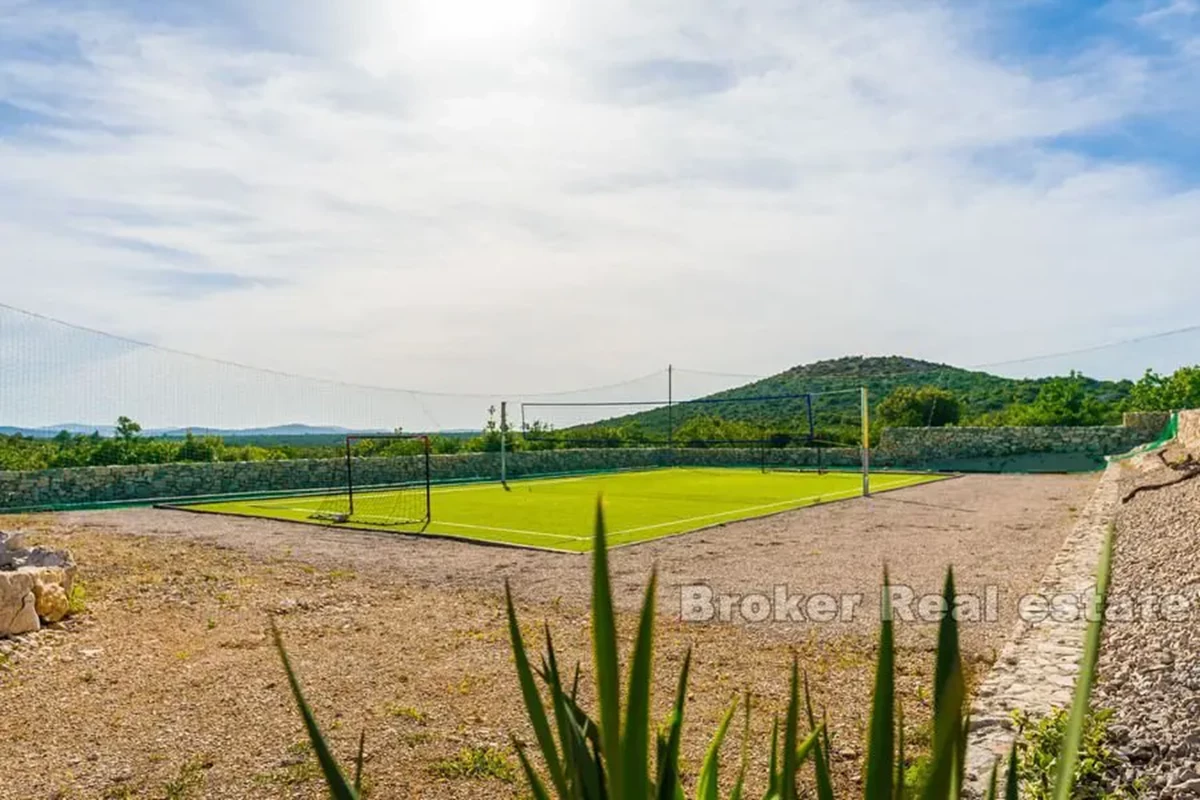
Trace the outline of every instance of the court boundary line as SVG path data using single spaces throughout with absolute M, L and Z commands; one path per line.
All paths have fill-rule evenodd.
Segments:
M 396 536 L 419 538 L 438 538 L 476 545 L 533 550 L 570 555 L 589 555 L 591 551 L 566 550 L 550 546 L 478 538 L 426 529 L 418 531 L 400 530 L 387 530 L 383 526 L 367 527 L 346 523 L 332 523 L 309 519 L 297 520 L 226 510 L 210 510 L 202 507 L 209 504 L 162 504 L 154 507 L 191 513 L 220 515 L 247 519 L 313 526 L 335 530 L 346 530 L 385 537 Z M 764 519 L 827 503 L 810 503 L 806 505 L 793 505 L 774 512 L 729 520 L 716 521 L 711 524 L 624 543 L 610 544 L 608 550 L 650 544 L 666 539 L 689 535 L 751 520 Z M 961 477 L 961 474 L 908 472 L 903 476 L 918 479 L 914 482 L 892 482 L 885 486 L 873 487 L 872 491 L 885 492 L 917 487 Z M 573 541 L 591 540 L 592 536 L 576 536 L 482 526 L 472 526 L 478 529 L 566 539 Z M 839 496 L 828 504 L 833 504 L 864 498 L 859 487 L 857 493 L 842 497 L 846 492 L 827 493 L 783 502 L 794 503 L 804 499 Z M 607 533 L 609 538 L 640 529 L 625 529 Z M 309 513 L 313 509 L 288 509 L 280 509 Z M 462 524 L 441 522 L 446 525 L 466 527 Z M 556 480 L 576 480 L 586 477 L 555 479 Z M 735 510 L 717 516 L 739 513 Z M 483 488 L 481 485 L 460 488 Z
M 674 532 L 650 539 L 635 541 L 613 546 L 626 546 L 694 532 L 718 526 L 767 517 L 779 513 L 825 504 L 821 500 L 828 497 L 832 503 L 861 496 L 861 486 L 853 489 L 801 496 L 771 503 L 743 507 L 720 512 L 608 532 L 609 538 L 704 520 L 715 520 L 711 524 Z M 572 541 L 584 541 L 592 539 L 592 535 L 575 535 L 438 520 L 431 520 L 429 526 L 442 526 Z M 936 482 L 944 478 L 914 474 L 903 476 L 904 480 L 896 480 L 874 487 L 873 491 L 883 492 Z M 322 523 L 314 520 L 311 524 L 323 524 L 326 528 L 368 530 L 389 533 L 380 526 L 370 528 L 360 527 L 347 523 Z M 310 513 L 317 509 L 272 506 L 250 505 L 256 508 L 304 513 Z M 398 525 L 395 533 L 413 535 L 452 535 L 430 530 L 408 532 Z M 759 515 L 752 512 L 781 506 L 777 512 Z M 498 544 L 518 547 L 535 546 L 511 542 L 494 542 Z M 279 520 L 275 517 L 246 514 L 241 517 Z M 545 547 L 556 552 L 575 552 Z M 468 541 L 484 541 L 467 537 L 460 537 Z M 280 520 L 287 522 L 308 522 L 301 520 Z M 375 515 L 364 514 L 358 516 L 368 518 Z M 722 519 L 731 515 L 734 519 Z M 226 513 L 218 511 L 210 513 Z
M 741 519 L 721 521 L 688 530 L 664 534 L 650 539 L 641 539 L 623 543 L 609 544 L 609 550 L 654 544 L 669 539 L 696 534 L 747 522 L 767 519 L 785 514 L 802 511 L 819 506 L 832 505 L 859 500 L 873 500 L 875 492 L 883 493 L 921 487 L 947 480 L 957 479 L 964 476 L 960 473 L 941 474 L 937 473 L 906 473 L 915 477 L 927 477 L 929 479 L 902 485 L 892 485 L 887 488 L 875 488 L 872 495 L 865 497 L 861 494 L 841 498 L 824 503 L 781 509 L 777 511 Z

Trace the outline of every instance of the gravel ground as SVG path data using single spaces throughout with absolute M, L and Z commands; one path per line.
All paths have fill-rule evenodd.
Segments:
M 1147 796 L 1158 798 L 1200 798 L 1200 560 L 1200 482 L 1200 478 L 1173 486 L 1139 493 L 1120 509 L 1117 524 L 1118 533 L 1111 592 L 1112 608 L 1103 643 L 1096 705 L 1114 709 L 1113 729 L 1127 784 L 1139 781 Z M 1159 484 L 1179 474 L 1146 458 L 1143 471 L 1130 467 L 1122 488 L 1127 492 L 1136 486 Z M 1157 613 L 1142 614 L 1144 598 L 1178 597 L 1174 609 L 1159 602 Z
M 482 547 L 447 541 L 330 531 L 315 527 L 145 509 L 6 519 L 3 527 L 33 529 L 33 540 L 73 549 L 89 592 L 89 611 L 64 625 L 9 644 L 0 675 L 2 797 L 321 797 L 321 788 L 265 629 L 267 615 L 275 615 L 319 717 L 346 758 L 364 729 L 374 797 L 518 797 L 522 789 L 501 767 L 481 778 L 456 774 L 452 764 L 461 751 L 495 748 L 508 768 L 514 765 L 508 733 L 529 737 L 515 684 L 500 602 L 502 580 L 511 579 L 531 638 L 540 639 L 535 622 L 547 620 L 566 661 L 588 661 L 587 557 Z M 873 672 L 876 591 L 885 555 L 894 580 L 924 591 L 938 591 L 946 563 L 954 563 L 962 593 L 994 587 L 1000 602 L 996 623 L 964 625 L 963 649 L 972 666 L 986 666 L 1012 629 L 1014 599 L 1035 587 L 1095 484 L 1095 476 L 972 476 L 620 549 L 611 558 L 618 607 L 633 610 L 651 565 L 657 564 L 663 586 L 657 644 L 656 718 L 663 718 L 683 650 L 696 649 L 684 756 L 693 771 L 722 709 L 743 688 L 754 696 L 754 742 L 765 744 L 772 714 L 782 709 L 791 652 L 812 677 L 816 704 L 828 709 L 842 791 L 854 791 Z M 679 586 L 695 583 L 740 595 L 786 585 L 793 592 L 863 593 L 862 613 L 843 623 L 694 624 L 680 621 Z M 915 744 L 925 729 L 935 627 L 900 624 L 899 685 Z M 758 746 L 751 793 L 760 792 L 766 748 Z M 731 737 L 725 758 L 736 761 L 737 737 Z

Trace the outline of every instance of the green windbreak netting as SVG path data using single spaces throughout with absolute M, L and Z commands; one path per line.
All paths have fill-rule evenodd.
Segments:
M 895 469 L 909 469 L 927 471 L 970 473 L 1059 473 L 1088 472 L 1103 469 L 1106 463 L 1106 456 L 1098 453 L 1080 452 L 1027 452 L 999 455 L 953 457 L 907 460 L 903 463 L 885 465 Z
M 1157 438 L 1153 441 L 1139 446 L 1125 453 L 1108 457 L 1107 461 L 1121 461 L 1146 452 L 1156 450 L 1176 438 L 1178 431 L 1179 416 L 1177 412 L 1172 414 L 1169 420 Z

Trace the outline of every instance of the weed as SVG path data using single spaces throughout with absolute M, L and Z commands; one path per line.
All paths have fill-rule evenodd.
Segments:
M 309 741 L 303 740 L 290 745 L 287 749 L 285 758 L 281 762 L 279 767 L 269 772 L 257 775 L 255 779 L 260 783 L 282 786 L 296 786 L 305 784 L 320 778 L 322 774 Z
M 419 724 L 425 724 L 428 719 L 428 715 L 424 712 L 414 707 L 401 705 L 393 703 L 387 703 L 384 709 L 388 716 L 404 718 L 415 722 Z
M 203 756 L 193 756 L 181 765 L 175 778 L 167 783 L 163 789 L 165 800 L 184 800 L 194 795 L 204 782 L 204 770 L 211 765 L 211 760 Z
M 68 594 L 68 615 L 72 616 L 85 613 L 88 609 L 87 602 L 87 591 L 86 584 L 81 580 L 76 579 L 73 583 L 70 591 Z
M 430 767 L 430 772 L 440 777 L 450 779 L 493 779 L 508 783 L 515 782 L 516 770 L 514 764 L 501 750 L 491 747 L 471 747 L 462 749 L 454 758 L 438 761 Z

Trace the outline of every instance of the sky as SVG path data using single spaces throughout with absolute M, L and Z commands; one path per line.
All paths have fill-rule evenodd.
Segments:
M 877 2 L 537 0 L 256 0 L 80 2 L 0 0 L 0 302 L 155 344 L 280 370 L 346 381 L 452 392 L 550 391 L 617 381 L 677 364 L 723 372 L 768 374 L 815 359 L 852 354 L 903 354 L 962 365 L 986 364 L 1116 341 L 1200 322 L 1200 3 L 1196 0 Z M 1194 338 L 1013 369 L 1040 373 L 1078 367 L 1105 378 L 1198 361 Z

